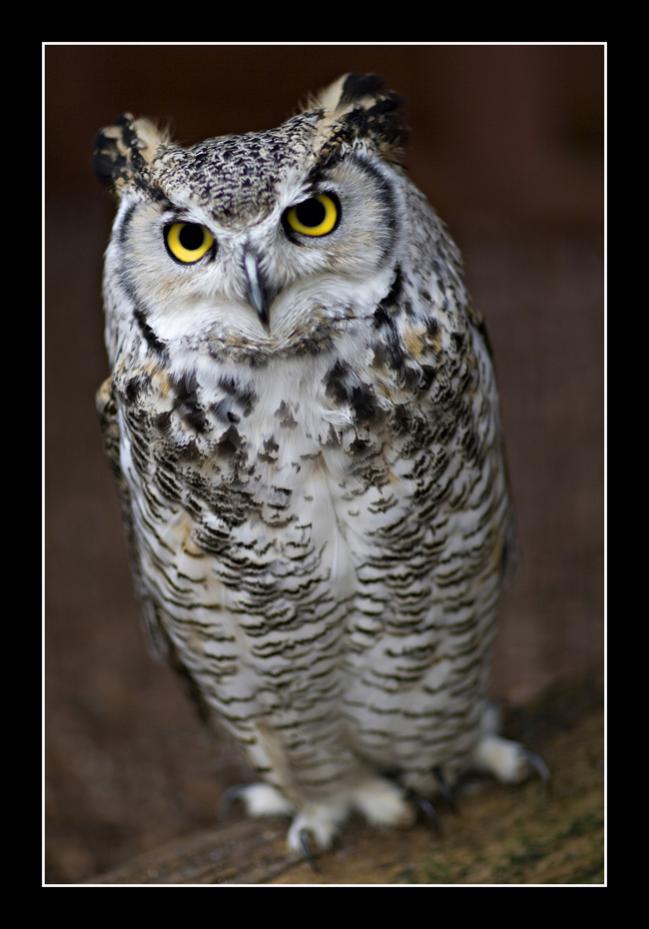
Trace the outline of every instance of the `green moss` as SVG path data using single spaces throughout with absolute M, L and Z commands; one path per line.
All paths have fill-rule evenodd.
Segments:
M 548 884 L 603 883 L 604 877 L 602 726 L 601 703 L 594 688 L 588 689 L 586 698 L 577 701 L 583 710 L 582 718 L 574 719 L 573 689 L 568 688 L 563 695 L 552 694 L 549 701 L 551 725 L 542 742 L 543 752 L 554 773 L 552 790 L 548 793 L 539 782 L 531 782 L 517 789 L 491 785 L 481 794 L 467 799 L 467 816 L 453 821 L 443 840 L 399 874 L 399 882 L 427 884 L 479 883 L 484 884 Z M 546 705 L 541 701 L 532 712 L 544 717 Z M 524 728 L 527 720 L 521 711 L 518 721 Z M 564 705 L 567 715 L 560 719 Z
M 574 819 L 567 828 L 558 834 L 560 838 L 569 838 L 583 836 L 603 827 L 604 819 L 602 814 L 598 812 L 587 812 L 587 813 Z

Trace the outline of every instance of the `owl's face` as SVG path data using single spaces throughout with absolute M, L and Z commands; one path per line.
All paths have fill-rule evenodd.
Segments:
M 305 111 L 274 130 L 212 139 L 184 150 L 171 142 L 148 122 L 126 116 L 99 135 L 95 165 L 98 175 L 114 185 L 121 201 L 107 255 L 106 276 L 124 290 L 150 337 L 162 343 L 193 347 L 209 343 L 281 349 L 345 320 L 359 318 L 383 296 L 395 263 L 402 223 L 395 158 L 403 133 L 395 111 L 400 100 L 384 90 L 377 77 L 348 75 L 340 79 Z

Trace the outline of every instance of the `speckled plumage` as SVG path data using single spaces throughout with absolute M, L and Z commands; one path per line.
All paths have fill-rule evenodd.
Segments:
M 412 817 L 403 790 L 380 775 L 389 768 L 402 786 L 432 797 L 438 786 L 435 769 L 451 784 L 472 763 L 515 781 L 525 768 L 522 749 L 495 736 L 485 699 L 496 608 L 513 541 L 496 387 L 483 323 L 468 301 L 457 247 L 399 162 L 404 135 L 397 98 L 373 76 L 345 76 L 276 130 L 212 139 L 185 150 L 175 145 L 148 122 L 125 116 L 98 136 L 95 170 L 121 197 L 105 264 L 106 340 L 112 374 L 97 395 L 109 452 L 115 468 L 132 545 L 135 581 L 152 639 L 184 675 L 207 717 L 218 719 L 241 745 L 262 782 L 245 795 L 250 812 L 292 814 L 291 845 L 299 847 L 304 828 L 325 848 L 352 808 L 378 825 L 403 824 Z M 336 192 L 343 217 L 334 232 L 317 241 L 289 235 L 282 219 L 289 207 L 323 190 Z M 218 244 L 213 257 L 181 268 L 165 252 L 161 231 L 174 219 L 209 226 Z M 247 300 L 246 256 L 252 255 L 270 301 L 268 329 Z

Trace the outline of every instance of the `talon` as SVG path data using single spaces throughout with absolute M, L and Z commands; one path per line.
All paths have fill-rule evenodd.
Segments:
M 440 767 L 439 766 L 432 769 L 441 795 L 444 801 L 454 815 L 459 817 L 459 812 L 455 800 L 454 792 L 448 783 Z
M 234 785 L 226 790 L 219 801 L 217 812 L 217 819 L 224 819 L 230 811 L 232 806 L 235 801 L 241 799 L 246 790 L 248 785 Z
M 312 870 L 316 873 L 320 873 L 320 869 L 314 856 L 309 838 L 309 831 L 304 828 L 299 831 L 298 836 L 299 842 L 304 858 L 309 864 Z
M 440 819 L 435 809 L 430 801 L 413 790 L 409 790 L 406 795 L 408 800 L 412 801 L 425 816 L 439 837 L 443 835 Z
M 527 749 L 523 749 L 524 755 L 529 765 L 537 774 L 546 786 L 549 786 L 551 779 L 551 773 L 545 761 L 538 755 L 532 752 Z

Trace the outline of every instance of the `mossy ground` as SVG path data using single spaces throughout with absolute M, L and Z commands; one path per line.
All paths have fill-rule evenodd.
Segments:
M 601 682 L 592 677 L 554 687 L 529 706 L 506 714 L 506 736 L 519 739 L 543 756 L 553 775 L 549 786 L 537 779 L 513 788 L 487 780 L 467 784 L 459 799 L 459 816 L 439 804 L 441 835 L 422 822 L 410 829 L 378 832 L 357 821 L 345 828 L 336 849 L 319 857 L 317 872 L 297 856 L 286 854 L 286 821 L 253 821 L 234 818 L 229 824 L 178 841 L 134 861 L 97 880 L 102 883 L 357 884 L 415 884 L 419 885 L 462 884 L 604 884 L 604 766 L 603 695 Z

